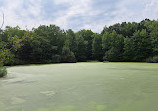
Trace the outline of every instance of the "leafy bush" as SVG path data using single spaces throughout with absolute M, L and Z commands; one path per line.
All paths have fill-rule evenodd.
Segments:
M 113 47 L 112 48 L 105 52 L 105 56 L 103 58 L 104 62 L 105 61 L 115 62 L 120 61 L 120 56 L 119 58 L 120 52 L 116 49 L 118 48 Z
M 0 67 L 0 77 L 2 77 L 6 76 L 7 72 L 6 68 L 4 67 Z
M 69 50 L 71 49 L 64 47 L 62 51 L 62 62 L 67 63 L 75 63 L 76 62 L 76 58 L 73 52 Z
M 146 62 L 151 63 L 158 63 L 158 56 L 153 56 L 155 57 L 150 57 L 146 59 Z
M 16 58 L 14 58 L 14 64 L 12 65 L 21 65 L 30 64 L 28 63 L 30 62 L 26 61 Z
M 61 56 L 56 54 L 57 55 L 53 55 L 52 58 L 51 63 L 60 63 L 61 61 Z

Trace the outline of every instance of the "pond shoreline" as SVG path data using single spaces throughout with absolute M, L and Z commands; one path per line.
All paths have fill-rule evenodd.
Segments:
M 38 65 L 36 66 L 41 65 L 51 65 L 55 64 L 53 65 L 64 64 L 71 64 L 84 63 L 138 63 L 143 64 L 141 63 L 150 64 L 158 64 L 158 63 L 154 63 L 142 62 L 116 62 L 102 61 L 104 62 L 96 61 L 89 61 L 85 62 L 81 62 L 69 63 L 57 63 L 43 64 L 33 64 L 35 63 L 31 64 L 24 64 L 18 65 L 14 65 L 4 66 L 8 68 L 9 67 L 23 66 L 29 66 Z

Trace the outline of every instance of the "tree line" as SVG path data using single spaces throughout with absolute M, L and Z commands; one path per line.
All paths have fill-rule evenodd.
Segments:
M 53 25 L 45 26 L 47 25 L 42 25 L 37 28 L 33 28 L 32 30 L 23 30 L 18 27 L 13 27 L 7 26 L 4 30 L 0 29 L 0 64 L 3 65 L 31 64 L 36 64 L 59 63 L 69 63 L 78 62 L 90 60 L 107 61 L 113 61 L 117 62 L 121 61 L 128 62 L 158 62 L 158 20 L 153 20 L 145 19 L 138 23 L 134 22 L 126 22 L 118 23 L 108 27 L 104 27 L 101 33 L 95 33 L 90 30 L 85 30 L 85 29 L 75 32 L 71 29 L 67 30 L 66 31 L 57 26 Z

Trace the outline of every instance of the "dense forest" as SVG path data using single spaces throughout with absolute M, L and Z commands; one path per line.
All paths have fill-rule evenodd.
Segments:
M 38 64 L 59 63 L 78 62 L 90 60 L 107 61 L 113 61 L 117 62 L 121 61 L 128 62 L 158 62 L 158 20 L 152 20 L 146 19 L 138 23 L 134 22 L 130 23 L 131 22 L 125 23 L 127 22 L 118 23 L 108 27 L 104 27 L 101 33 L 95 33 L 90 30 L 82 30 L 75 32 L 70 29 L 65 31 L 65 30 L 60 29 L 60 27 L 53 25 L 48 26 L 42 25 L 37 28 L 33 28 L 32 30 L 23 30 L 18 27 L 13 27 L 7 26 L 4 30 L 0 30 L 0 65 L 8 65 L 31 64 Z

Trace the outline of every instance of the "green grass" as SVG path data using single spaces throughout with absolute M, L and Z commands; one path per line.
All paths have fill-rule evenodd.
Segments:
M 103 63 L 108 63 L 110 61 L 103 61 Z
M 95 63 L 85 63 L 63 64 L 41 65 L 24 66 L 12 67 L 8 68 L 8 77 L 0 79 L 0 110 L 5 111 L 157 111 L 158 107 L 157 105 L 158 101 L 158 64 L 144 63 L 113 63 L 109 62 L 108 64 L 99 62 Z
M 87 62 L 99 62 L 101 61 L 95 60 L 87 60 Z

